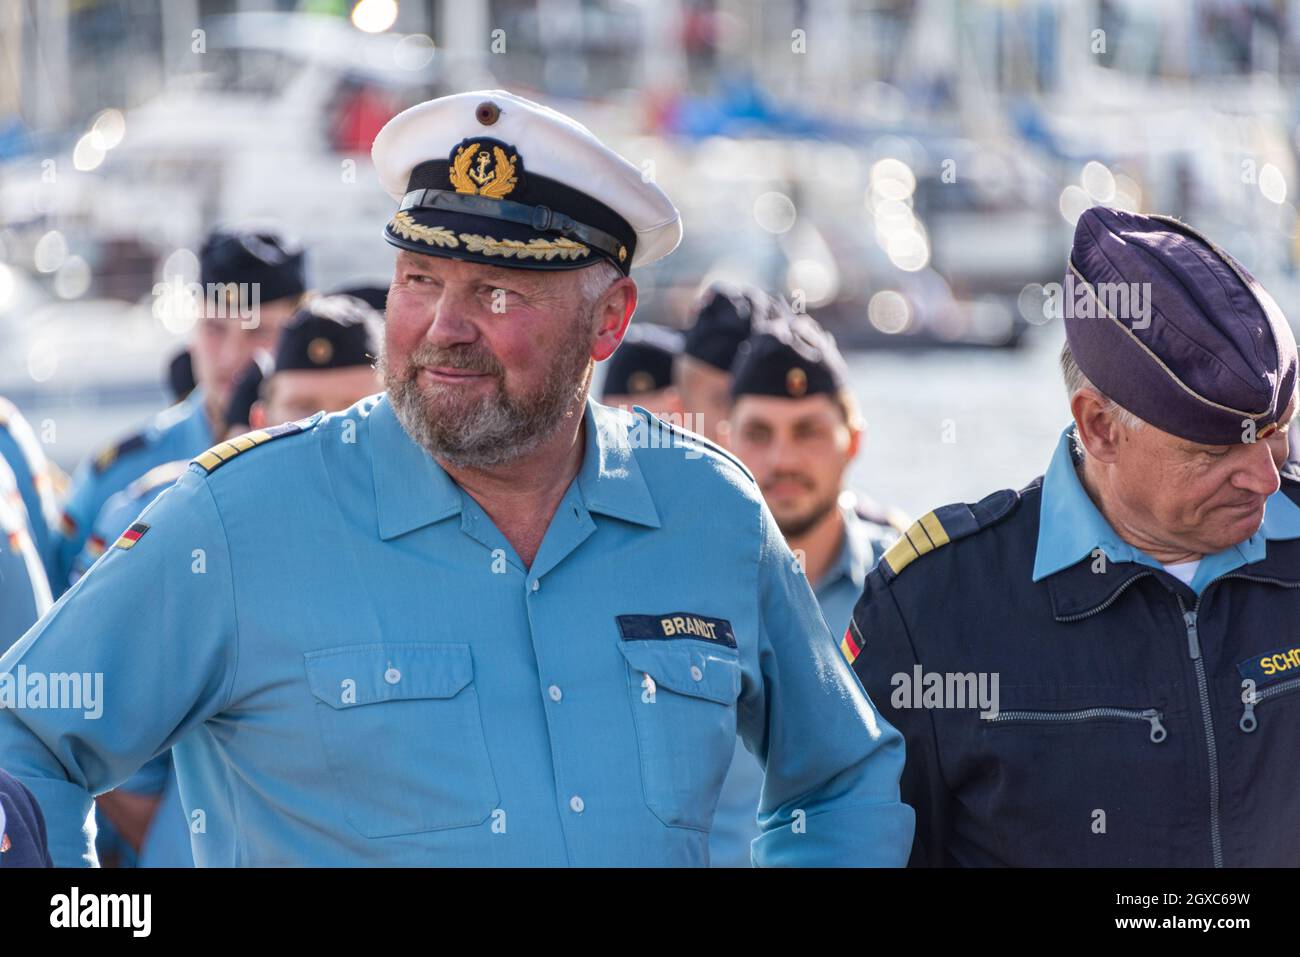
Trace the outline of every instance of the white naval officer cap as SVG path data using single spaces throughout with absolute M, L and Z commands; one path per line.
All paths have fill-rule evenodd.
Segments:
M 401 205 L 383 233 L 390 244 L 419 253 L 518 268 L 569 269 L 585 267 L 605 257 L 625 275 L 633 265 L 645 265 L 668 255 L 679 243 L 682 233 L 680 215 L 664 192 L 629 162 L 601 143 L 587 128 L 561 113 L 506 91 L 490 90 L 450 95 L 416 105 L 395 116 L 379 132 L 371 150 L 382 187 Z

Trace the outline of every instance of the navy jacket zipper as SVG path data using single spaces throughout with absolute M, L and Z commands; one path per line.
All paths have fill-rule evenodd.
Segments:
M 982 719 L 992 722 L 1029 721 L 1067 722 L 1113 719 L 1114 718 L 1147 721 L 1150 725 L 1150 740 L 1155 743 L 1163 742 L 1167 736 L 1167 732 L 1162 723 L 1162 713 L 1156 709 L 1132 709 L 1109 707 L 1097 707 L 1070 711 L 1050 711 L 1016 710 L 1004 711 L 992 716 L 981 715 Z

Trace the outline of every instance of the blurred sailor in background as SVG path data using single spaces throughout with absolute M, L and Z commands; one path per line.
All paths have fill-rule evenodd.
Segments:
M 78 469 L 57 530 L 52 586 L 58 594 L 67 587 L 72 567 L 91 532 L 95 518 L 109 497 L 155 466 L 172 460 L 192 458 L 225 434 L 224 416 L 237 378 L 258 348 L 273 348 L 283 324 L 295 310 L 306 289 L 302 247 L 268 227 L 242 229 L 218 229 L 209 236 L 200 253 L 200 281 L 206 291 L 203 316 L 198 321 L 189 347 L 197 386 L 184 400 L 157 415 L 145 428 L 91 455 Z
M 741 344 L 749 337 L 752 324 L 768 316 L 774 305 L 770 297 L 757 288 L 716 282 L 705 290 L 697 308 L 694 321 L 686 333 L 683 348 L 673 365 L 673 380 L 682 406 L 694 430 L 713 441 L 718 441 L 720 425 L 725 419 L 731 403 L 731 370 Z
M 680 332 L 658 325 L 639 322 L 630 326 L 619 348 L 606 363 L 601 402 L 607 405 L 630 409 L 635 405 L 691 429 L 691 424 L 681 420 L 683 407 L 672 378 L 674 361 L 681 355 L 684 339 Z
M 59 519 L 59 497 L 66 492 L 66 477 L 47 457 L 31 426 L 12 403 L 0 396 L 0 458 L 12 470 L 32 540 L 48 579 L 54 567 L 55 546 L 54 531 Z

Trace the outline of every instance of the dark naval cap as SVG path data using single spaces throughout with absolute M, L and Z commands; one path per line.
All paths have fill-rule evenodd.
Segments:
M 224 227 L 214 230 L 207 238 L 199 254 L 201 283 L 257 283 L 259 301 L 264 303 L 290 296 L 299 295 L 306 290 L 304 251 L 297 242 L 270 226 L 243 227 Z
M 274 360 L 275 373 L 290 370 L 317 370 L 372 365 L 379 351 L 379 314 L 361 299 L 346 295 L 316 296 L 298 310 L 280 333 Z
M 603 388 L 603 395 L 636 395 L 660 390 L 671 386 L 673 360 L 682 350 L 683 337 L 680 332 L 655 324 L 632 324 L 614 355 L 608 360 Z
M 847 368 L 832 335 L 808 315 L 786 313 L 780 320 L 766 322 L 759 326 L 740 352 L 733 370 L 732 399 L 747 395 L 760 395 L 795 399 L 818 394 L 837 394 L 847 384 Z
M 715 282 L 706 289 L 697 309 L 695 321 L 686 334 L 683 350 L 685 354 L 723 371 L 730 371 L 735 361 L 740 345 L 749 338 L 754 323 L 763 321 L 772 310 L 771 299 L 763 291 L 754 287 Z
M 1190 227 L 1170 217 L 1140 215 L 1103 207 L 1086 209 L 1078 222 L 1068 265 L 1065 326 L 1068 344 L 1081 371 L 1097 388 L 1127 410 L 1164 431 L 1201 444 L 1229 445 L 1264 437 L 1274 430 L 1290 402 L 1296 387 L 1297 351 L 1293 332 L 1275 301 L 1235 259 Z M 1115 303 L 1129 302 L 1127 315 L 1115 315 Z

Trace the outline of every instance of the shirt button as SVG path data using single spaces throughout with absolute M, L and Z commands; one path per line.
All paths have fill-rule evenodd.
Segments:
M 560 701 L 562 697 L 562 690 L 556 685 L 551 685 L 548 690 L 549 695 L 552 700 L 556 702 Z
M 540 579 L 534 579 L 531 587 L 534 592 L 538 591 L 540 588 Z
M 701 681 L 703 677 L 703 672 L 697 665 L 691 665 L 690 674 L 693 680 L 697 682 Z
M 398 669 L 391 667 L 384 672 L 384 680 L 391 685 L 397 684 L 401 678 L 401 674 Z
M 579 796 L 575 795 L 570 799 L 569 806 L 574 813 L 582 813 L 585 806 L 583 799 Z

